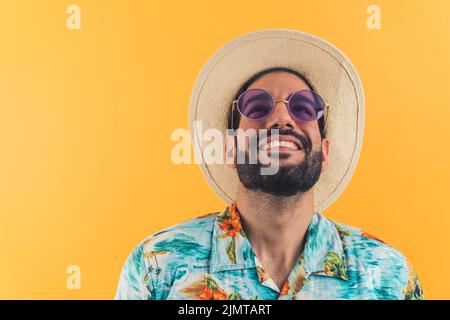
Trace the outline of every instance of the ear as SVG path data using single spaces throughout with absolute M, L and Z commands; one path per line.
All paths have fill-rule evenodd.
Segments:
M 224 151 L 225 159 L 225 164 L 229 167 L 233 169 L 237 168 L 236 167 L 236 144 L 235 135 L 226 134 L 226 138 L 224 146 L 225 150 Z
M 328 164 L 329 154 L 330 142 L 327 138 L 323 138 L 321 144 L 322 142 L 322 171 L 326 171 Z

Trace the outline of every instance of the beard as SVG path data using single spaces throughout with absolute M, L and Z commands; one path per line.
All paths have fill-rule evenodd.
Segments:
M 307 138 L 292 131 L 286 131 L 279 129 L 279 135 L 290 135 L 301 141 L 303 145 L 304 159 L 297 164 L 281 165 L 276 173 L 272 175 L 262 175 L 261 172 L 262 165 L 259 160 L 254 164 L 249 164 L 249 155 L 247 151 L 239 150 L 237 151 L 244 154 L 245 163 L 236 165 L 238 175 L 241 182 L 245 188 L 252 190 L 256 190 L 276 196 L 291 196 L 308 191 L 314 186 L 319 179 L 322 169 L 322 150 L 312 150 L 311 144 Z M 285 153 L 280 153 L 279 160 L 284 159 L 291 156 Z

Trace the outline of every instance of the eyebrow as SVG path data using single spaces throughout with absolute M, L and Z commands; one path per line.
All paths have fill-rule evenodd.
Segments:
M 259 97 L 264 96 L 266 95 L 262 93 L 261 93 L 259 94 L 258 94 L 249 98 L 246 101 L 245 99 L 245 103 L 251 103 L 253 101 L 258 99 Z

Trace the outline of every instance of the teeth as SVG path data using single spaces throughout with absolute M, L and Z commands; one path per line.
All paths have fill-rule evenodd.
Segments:
M 294 150 L 298 150 L 298 149 L 297 145 L 292 142 L 288 141 L 272 141 L 267 144 L 265 144 L 264 149 L 265 150 L 267 150 L 269 148 L 275 148 L 284 147 L 289 148 Z

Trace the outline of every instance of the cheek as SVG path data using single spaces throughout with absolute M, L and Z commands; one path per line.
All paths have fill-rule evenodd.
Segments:
M 307 122 L 301 122 L 299 123 L 299 127 L 304 129 L 306 131 L 312 136 L 320 136 L 320 132 L 318 122 L 316 121 L 309 121 Z
M 313 121 L 315 122 L 307 122 L 299 124 L 298 126 L 302 134 L 307 135 L 308 139 L 310 139 L 310 143 L 312 144 L 312 148 L 316 150 L 320 149 L 320 146 L 322 142 L 321 136 L 319 128 L 317 121 Z
M 311 130 L 310 131 L 310 136 L 313 142 L 313 143 L 318 144 L 322 143 L 321 142 L 321 136 L 320 131 L 318 126 L 317 125 Z
M 235 134 L 236 134 L 238 143 L 238 149 L 243 150 L 249 151 L 250 145 L 250 141 L 253 140 L 256 144 L 258 141 L 257 136 L 261 133 L 260 129 L 264 129 L 264 123 L 261 121 L 253 121 L 246 119 L 241 119 L 241 121 L 238 130 Z M 257 148 L 257 145 L 253 145 L 252 147 Z M 265 137 L 266 136 L 261 136 L 260 139 Z

